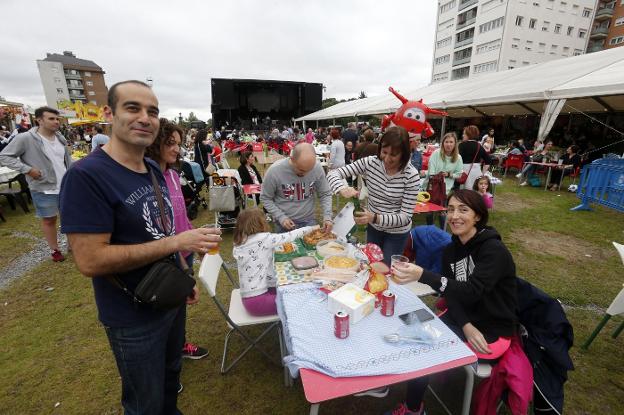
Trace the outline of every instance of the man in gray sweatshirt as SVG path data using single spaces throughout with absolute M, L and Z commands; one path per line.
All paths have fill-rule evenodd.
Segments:
M 60 127 L 59 112 L 55 109 L 48 107 L 41 107 L 36 109 L 35 114 L 38 126 L 16 136 L 0 154 L 0 164 L 25 174 L 30 190 L 37 217 L 42 220 L 42 229 L 46 240 L 51 250 L 52 259 L 57 262 L 65 259 L 59 248 L 57 240 L 57 221 L 60 187 L 62 178 L 72 161 L 66 139 L 58 131 Z
M 260 199 L 266 209 L 276 222 L 277 231 L 282 232 L 305 226 L 316 225 L 315 210 L 314 193 L 318 193 L 323 213 L 323 229 L 329 231 L 332 227 L 332 194 L 323 169 L 316 160 L 316 156 L 313 145 L 306 143 L 300 143 L 294 147 L 290 157 L 277 162 L 268 169 L 262 184 Z

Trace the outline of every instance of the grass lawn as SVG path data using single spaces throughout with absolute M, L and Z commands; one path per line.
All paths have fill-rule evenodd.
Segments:
M 610 241 L 624 241 L 624 215 L 596 205 L 594 212 L 570 212 L 570 208 L 579 203 L 575 195 L 565 192 L 545 192 L 537 188 L 518 187 L 514 179 L 509 178 L 496 190 L 495 207 L 490 224 L 497 228 L 515 258 L 518 274 L 564 303 L 575 331 L 575 345 L 571 352 L 576 367 L 566 385 L 566 414 L 624 414 L 624 362 L 622 355 L 624 336 L 614 340 L 609 336 L 622 320 L 621 316 L 611 320 L 586 353 L 579 347 L 601 318 L 603 312 L 622 287 L 624 268 Z M 64 263 L 43 262 L 0 292 L 0 414 L 120 414 L 120 382 L 104 331 L 98 322 L 90 280 L 80 275 L 70 255 Z M 219 371 L 226 325 L 202 288 L 203 300 L 188 310 L 187 339 L 208 348 L 211 355 L 199 361 L 185 361 L 182 376 L 184 390 L 179 399 L 179 407 L 186 414 L 229 413 L 254 414 L 307 414 L 308 406 L 299 382 L 292 388 L 284 388 L 281 369 L 266 362 L 259 353 L 252 352 L 228 375 L 222 376 Z M 34 242 L 30 239 L 14 236 L 13 232 L 23 232 L 42 238 L 35 215 L 12 210 L 1 200 L 8 223 L 0 223 L 0 270 L 15 258 L 33 248 Z M 398 386 L 387 399 L 348 397 L 321 404 L 321 414 L 380 414 L 403 397 L 404 387 Z M 437 389 L 444 389 L 446 398 L 456 408 L 461 395 L 461 377 L 449 376 Z M 225 261 L 231 261 L 231 233 L 225 232 L 221 251 Z M 193 222 L 197 226 L 212 222 L 214 215 L 200 209 L 200 216 Z M 444 412 L 428 397 L 428 413 L 436 415 Z M 218 293 L 225 299 L 231 287 L 224 278 Z M 268 349 L 279 355 L 277 340 L 265 342 Z M 424 218 L 416 217 L 416 224 L 424 223 Z M 240 344 L 234 339 L 234 351 Z

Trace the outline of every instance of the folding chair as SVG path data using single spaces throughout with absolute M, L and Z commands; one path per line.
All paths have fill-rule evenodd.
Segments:
M 225 337 L 224 349 L 221 366 L 221 373 L 225 374 L 237 364 L 251 349 L 255 348 L 267 358 L 282 367 L 281 358 L 284 354 L 281 323 L 277 314 L 269 316 L 256 317 L 249 314 L 243 306 L 239 288 L 232 289 L 228 310 L 216 295 L 216 288 L 221 269 L 223 269 L 233 286 L 238 287 L 220 256 L 216 255 L 205 255 L 200 266 L 199 277 L 227 323 L 229 329 Z M 277 329 L 280 348 L 280 360 L 276 361 L 274 357 L 258 346 L 259 342 L 274 329 Z M 239 356 L 227 364 L 229 339 L 233 333 L 239 334 L 248 345 Z M 256 338 L 252 338 L 243 328 L 257 325 L 268 324 L 267 328 Z M 285 382 L 288 386 L 287 370 L 284 366 Z
M 605 315 L 601 321 L 596 327 L 592 333 L 586 341 L 581 347 L 583 350 L 587 350 L 595 338 L 613 315 L 624 314 L 624 287 L 617 295 L 608 308 Z M 614 242 L 613 243 L 614 247 L 615 247 L 624 263 L 624 245 Z M 617 338 L 620 333 L 624 330 L 624 322 L 612 333 L 612 338 Z
M 509 168 L 514 168 L 518 170 L 519 172 L 522 171 L 524 164 L 524 155 L 522 154 L 512 154 L 507 156 L 504 163 L 503 167 L 505 168 L 504 174 L 505 178 L 507 176 L 507 172 Z

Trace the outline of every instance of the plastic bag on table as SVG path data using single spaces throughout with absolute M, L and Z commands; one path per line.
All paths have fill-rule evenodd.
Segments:
M 428 322 L 423 323 L 417 320 L 413 320 L 410 324 L 401 324 L 394 333 L 388 333 L 383 336 L 385 341 L 389 343 L 412 344 L 433 344 L 437 339 L 441 337 L 442 333 Z

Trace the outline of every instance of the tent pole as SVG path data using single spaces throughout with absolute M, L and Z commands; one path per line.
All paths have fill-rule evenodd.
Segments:
M 446 131 L 446 123 L 447 117 L 443 115 L 441 127 L 441 131 L 440 136 L 443 137 L 445 135 Z

